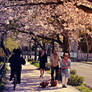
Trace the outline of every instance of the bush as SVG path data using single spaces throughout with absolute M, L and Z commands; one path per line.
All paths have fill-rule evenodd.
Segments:
M 29 58 L 28 61 L 28 62 L 33 61 L 33 58 Z
M 75 75 L 77 73 L 76 70 L 72 70 L 71 69 L 70 74 Z
M 4 88 L 5 88 L 5 84 L 6 80 L 5 81 L 5 76 L 7 69 L 7 68 L 5 64 L 5 70 L 3 72 L 2 79 L 0 81 L 0 92 L 3 92 Z
M 71 75 L 68 81 L 68 84 L 74 86 L 79 86 L 83 84 L 84 80 L 84 78 L 80 76 L 71 74 Z
M 84 86 L 86 85 L 83 85 L 75 87 L 82 92 L 92 92 L 92 90 L 86 87 Z
M 4 92 L 3 91 L 5 87 L 3 86 L 5 86 L 5 82 L 1 81 L 3 82 L 0 82 L 0 92 Z

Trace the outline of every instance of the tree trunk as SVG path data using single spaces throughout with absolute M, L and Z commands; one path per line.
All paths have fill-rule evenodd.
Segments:
M 86 62 L 88 62 L 89 52 L 89 47 L 88 42 L 86 34 L 85 37 L 87 48 L 87 55 Z
M 6 48 L 5 49 L 4 41 L 6 34 L 7 33 L 2 33 L 1 38 L 0 46 L 3 50 L 6 56 L 10 55 L 9 54 Z
M 79 50 L 79 45 L 77 41 L 77 47 L 78 45 L 77 52 L 77 60 L 78 62 Z
M 69 42 L 68 37 L 64 36 L 63 37 L 63 52 L 65 53 L 69 53 Z
M 37 58 L 37 42 L 35 40 L 35 58 L 34 58 L 36 62 Z
M 57 1 L 59 4 L 64 3 L 60 0 L 57 0 Z
M 54 51 L 55 47 L 54 40 L 52 40 L 52 53 Z

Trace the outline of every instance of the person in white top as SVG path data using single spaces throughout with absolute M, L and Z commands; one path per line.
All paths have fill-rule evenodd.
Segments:
M 69 76 L 70 78 L 70 73 L 71 61 L 69 58 L 69 54 L 67 53 L 64 54 L 64 59 L 62 59 L 62 61 L 60 63 L 61 69 L 62 81 L 62 88 L 66 88 L 67 87 L 67 83 Z

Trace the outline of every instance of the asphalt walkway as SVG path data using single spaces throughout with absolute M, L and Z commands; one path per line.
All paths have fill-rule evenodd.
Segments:
M 28 63 L 24 66 L 23 65 L 22 74 L 22 79 L 21 84 L 18 84 L 15 91 L 13 91 L 13 86 L 12 82 L 9 81 L 9 79 L 10 69 L 8 69 L 6 77 L 7 78 L 6 83 L 6 84 L 4 92 L 80 92 L 78 90 L 71 86 L 69 86 L 66 88 L 62 88 L 62 86 L 60 82 L 56 87 L 50 87 L 50 85 L 46 88 L 41 88 L 39 84 L 40 84 L 41 81 L 45 80 L 49 80 L 50 78 L 50 74 L 49 74 L 45 72 L 44 78 L 41 78 L 39 77 L 40 75 L 39 69 L 38 71 L 37 68 L 35 66 L 31 65 Z

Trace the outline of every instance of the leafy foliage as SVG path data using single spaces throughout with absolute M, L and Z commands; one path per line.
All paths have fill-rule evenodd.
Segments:
M 14 41 L 10 38 L 9 38 L 5 40 L 5 45 L 7 49 L 8 47 L 11 52 L 14 48 L 18 48 L 18 45 L 16 41 Z
M 83 84 L 84 78 L 80 76 L 76 75 L 72 75 L 72 73 L 68 81 L 68 84 L 74 86 L 79 86 Z
M 83 85 L 76 87 L 78 89 L 82 92 L 92 92 L 92 90 L 91 90 Z
M 71 40 L 76 39 L 74 40 L 79 40 L 79 33 L 80 31 L 84 31 L 90 35 L 91 38 L 92 36 L 91 28 L 92 24 L 92 14 L 89 12 L 85 11 L 85 9 L 89 10 L 90 9 L 91 11 L 91 2 L 85 0 L 85 3 L 84 0 L 61 0 L 63 1 L 57 0 L 30 0 L 24 1 L 26 0 L 20 1 L 12 0 L 9 1 L 5 0 L 1 0 L 0 3 L 1 3 L 0 6 L 1 10 L 1 15 L 5 15 L 0 18 L 1 20 L 5 25 L 0 25 L 0 26 L 4 32 L 7 30 L 11 33 L 11 31 L 17 30 L 20 32 L 24 32 L 33 33 L 35 36 L 39 36 L 38 35 L 44 39 L 46 39 L 43 37 L 46 37 L 50 39 L 51 40 L 52 38 L 61 45 L 62 41 L 59 39 L 55 39 L 53 38 L 57 35 L 61 36 L 62 35 L 66 37 L 67 38 L 71 38 Z M 22 34 L 22 39 L 26 40 L 25 39 L 24 36 Z M 67 35 L 65 34 L 66 32 L 67 34 Z M 34 36 L 32 34 L 30 35 Z M 25 36 L 26 38 L 28 37 L 26 36 Z M 22 42 L 21 40 L 20 44 Z M 60 3 L 61 2 L 63 3 Z M 90 31 L 87 31 L 88 30 Z
M 70 70 L 70 74 L 75 75 L 76 74 L 76 70 Z

